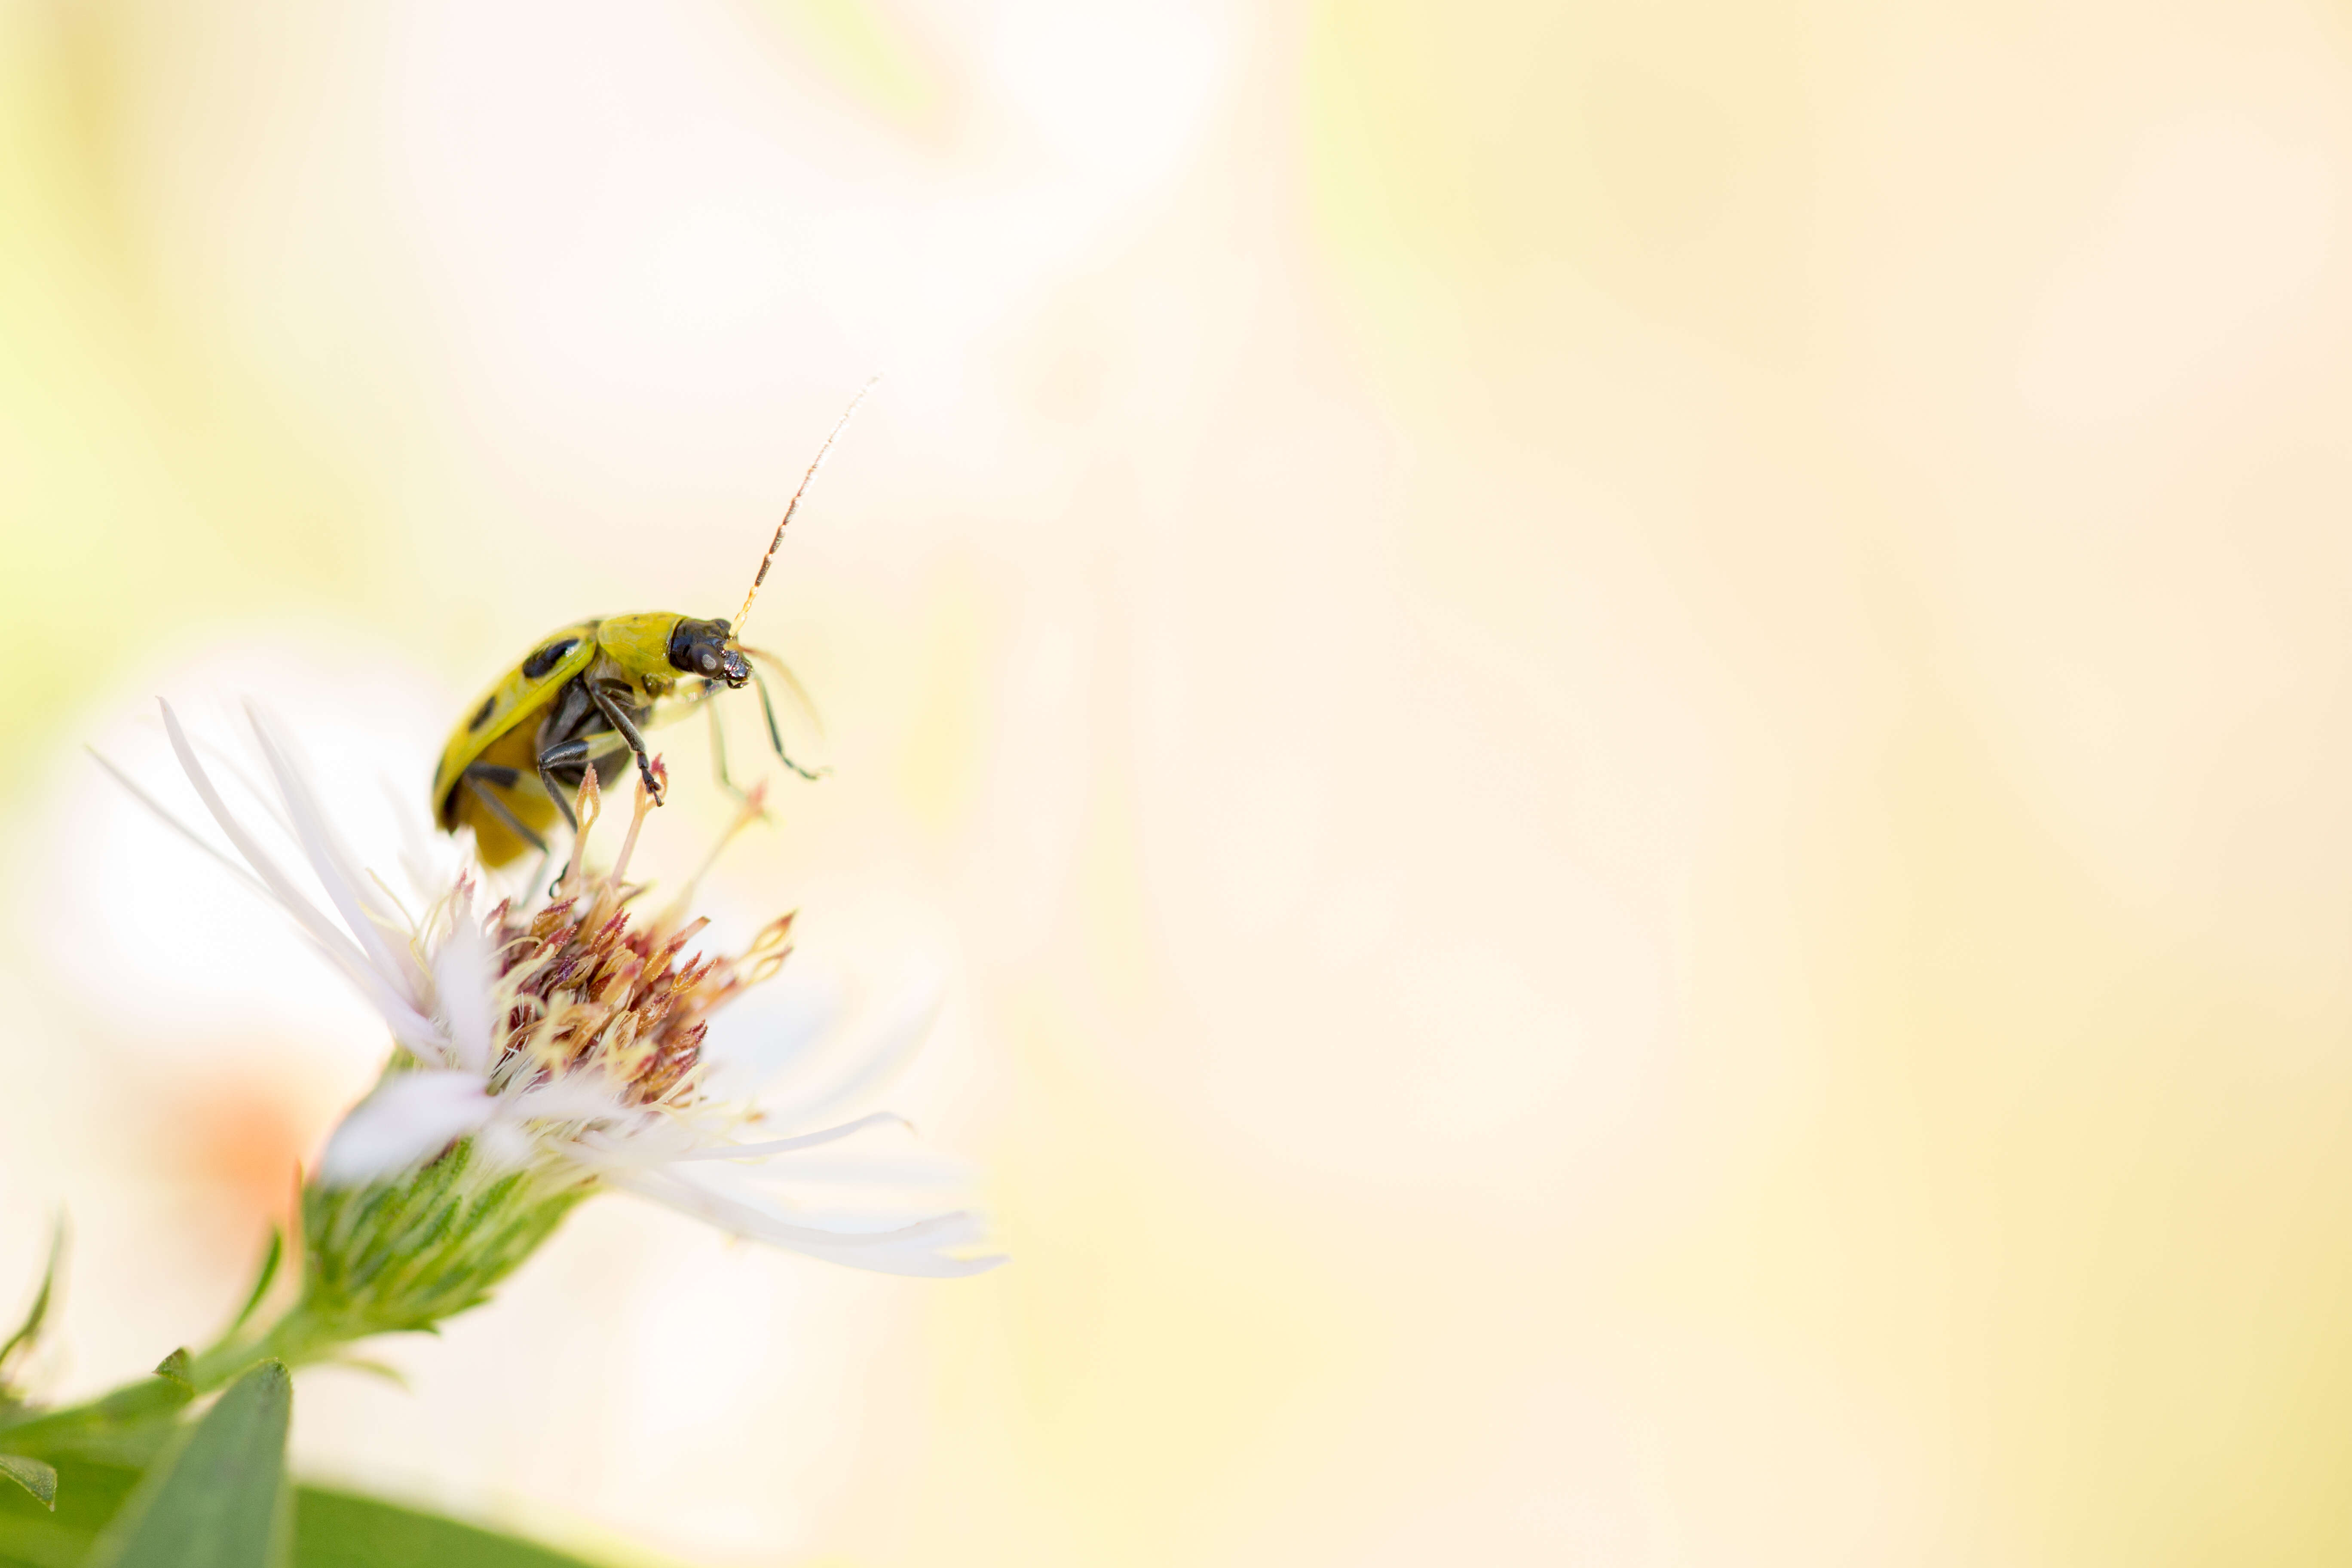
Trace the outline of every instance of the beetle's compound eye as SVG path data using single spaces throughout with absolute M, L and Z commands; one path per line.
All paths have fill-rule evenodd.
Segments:
M 681 617 L 671 632 L 667 651 L 670 666 L 683 672 L 708 677 L 714 673 L 717 656 L 713 649 L 712 627 L 718 623 Z

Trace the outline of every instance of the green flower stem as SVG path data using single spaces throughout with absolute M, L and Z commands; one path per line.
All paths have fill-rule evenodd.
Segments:
M 190 1401 L 221 1388 L 257 1361 L 275 1358 L 291 1368 L 329 1360 L 360 1340 L 385 1332 L 423 1331 L 489 1299 L 492 1290 L 544 1241 L 593 1185 L 579 1176 L 538 1170 L 484 1171 L 463 1141 L 431 1163 L 394 1179 L 352 1188 L 310 1187 L 303 1196 L 303 1283 L 298 1300 L 266 1330 L 253 1335 L 241 1319 L 204 1352 L 173 1356 L 153 1374 L 82 1404 L 52 1411 L 0 1406 L 0 1451 L 32 1452 L 168 1418 Z M 256 1301 L 264 1294 L 277 1260 L 274 1248 L 254 1289 Z
M 185 1358 L 168 1376 L 159 1372 L 81 1404 L 47 1412 L 23 1408 L 0 1415 L 0 1447 L 11 1452 L 39 1452 L 75 1439 L 116 1433 L 171 1416 L 195 1397 L 221 1389 L 257 1361 L 275 1358 L 290 1367 L 328 1358 L 350 1341 L 338 1325 L 318 1320 L 306 1298 L 256 1338 L 233 1333 L 201 1353 Z

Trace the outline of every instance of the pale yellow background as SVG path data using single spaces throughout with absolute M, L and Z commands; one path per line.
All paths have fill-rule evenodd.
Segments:
M 2326 1563 L 2352 1555 L 2352 19 L 2280 0 L 2175 5 L 1184 5 L 1169 0 L 339 5 L 7 0 L 0 13 L 0 585 L 8 688 L 0 1058 L 0 1299 L 28 1289 L 50 1206 L 79 1233 L 58 1390 L 132 1375 L 222 1314 L 291 1169 L 367 1080 L 381 1034 L 272 918 L 123 806 L 79 751 L 93 741 L 162 777 L 148 704 L 165 694 L 215 723 L 247 693 L 283 711 L 379 826 L 470 695 L 550 626 L 615 608 L 728 614 L 798 468 L 859 382 L 888 373 L 789 540 L 759 620 L 819 695 L 833 763 L 713 889 L 739 925 L 800 904 L 813 956 L 861 984 L 918 960 L 949 976 L 938 1050 L 900 1093 L 935 1142 L 977 1159 L 1014 1265 L 977 1282 L 881 1281 L 735 1246 L 618 1198 L 584 1212 L 493 1308 L 391 1355 L 415 1392 L 326 1371 L 302 1385 L 296 1446 L 306 1468 L 585 1545 L 712 1564 L 2102 1564 Z M 681 861 L 716 820 L 701 735 L 683 733 L 661 852 Z

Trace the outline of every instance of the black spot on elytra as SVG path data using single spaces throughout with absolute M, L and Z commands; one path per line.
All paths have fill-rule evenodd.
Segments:
M 486 698 L 480 708 L 468 721 L 467 728 L 469 731 L 478 731 L 490 718 L 497 705 L 497 696 L 493 694 Z
M 522 664 L 521 672 L 528 679 L 535 680 L 543 678 L 560 662 L 578 646 L 579 638 L 566 637 L 543 647 L 530 656 Z

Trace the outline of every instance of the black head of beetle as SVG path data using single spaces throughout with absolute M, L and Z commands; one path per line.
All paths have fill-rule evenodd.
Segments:
M 667 654 L 670 664 L 681 672 L 712 680 L 722 680 L 731 689 L 740 689 L 750 681 L 752 671 L 743 653 L 730 646 L 732 632 L 727 619 L 699 620 L 681 617 L 669 637 Z

